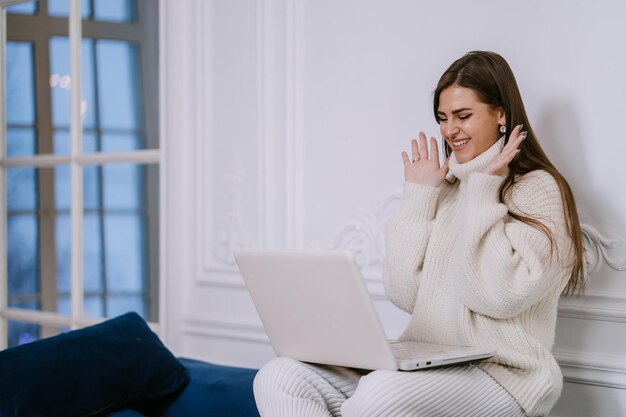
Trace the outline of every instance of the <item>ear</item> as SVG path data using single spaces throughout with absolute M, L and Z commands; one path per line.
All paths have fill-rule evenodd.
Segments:
M 498 124 L 501 125 L 506 125 L 506 115 L 504 110 L 501 106 L 496 109 L 496 113 L 498 120 Z

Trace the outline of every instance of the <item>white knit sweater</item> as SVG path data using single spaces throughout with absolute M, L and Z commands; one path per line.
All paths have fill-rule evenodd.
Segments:
M 550 351 L 553 344 L 559 297 L 570 276 L 573 258 L 570 239 L 566 229 L 560 192 L 556 181 L 546 171 L 534 171 L 518 178 L 504 205 L 498 201 L 498 190 L 505 177 L 485 175 L 481 172 L 500 151 L 503 143 L 502 138 L 486 151 L 467 163 L 459 164 L 452 154 L 449 165 L 450 173 L 458 179 L 453 184 L 445 182 L 437 188 L 405 182 L 403 203 L 399 213 L 387 225 L 387 259 L 385 269 L 385 289 L 392 302 L 413 316 L 401 339 L 436 343 L 480 346 L 497 349 L 496 356 L 477 365 L 496 379 L 517 401 L 529 416 L 547 415 L 559 396 L 562 388 L 562 374 Z M 545 233 L 510 216 L 507 210 L 539 220 L 553 232 L 556 247 L 551 252 L 550 243 Z

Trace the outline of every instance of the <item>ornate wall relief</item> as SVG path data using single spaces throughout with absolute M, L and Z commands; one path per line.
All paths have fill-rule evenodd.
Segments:
M 626 271 L 626 258 L 614 259 L 607 253 L 607 249 L 613 249 L 624 243 L 621 240 L 608 238 L 604 236 L 595 228 L 587 224 L 581 223 L 581 230 L 585 247 L 585 275 L 589 277 L 598 271 L 603 261 L 612 269 L 619 271 Z
M 385 238 L 384 234 L 386 222 L 393 213 L 393 208 L 400 205 L 403 193 L 399 192 L 389 196 L 367 209 L 359 209 L 359 216 L 353 221 L 348 224 L 338 233 L 334 243 L 330 247 L 334 249 L 353 251 L 359 267 L 365 270 L 382 270 L 384 264 L 385 250 Z M 608 251 L 623 245 L 623 241 L 605 236 L 592 226 L 582 223 L 581 229 L 585 251 L 585 276 L 590 277 L 597 273 L 603 262 L 614 270 L 621 271 L 626 270 L 626 258 L 614 259 Z
M 243 221 L 243 208 L 245 203 L 243 196 L 243 186 L 245 174 L 245 170 L 239 158 L 237 158 L 238 152 L 234 149 L 230 165 L 231 167 L 230 172 L 226 177 L 227 198 L 225 200 L 225 220 L 221 229 L 217 229 L 216 238 L 212 241 L 211 253 L 214 260 L 221 266 L 229 268 L 235 268 L 235 261 L 233 255 L 234 250 L 246 247 L 250 247 L 251 240 L 248 233 L 245 229 Z

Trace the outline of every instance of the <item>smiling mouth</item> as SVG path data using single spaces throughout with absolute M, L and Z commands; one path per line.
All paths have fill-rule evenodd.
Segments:
M 460 147 L 466 144 L 471 140 L 469 139 L 464 139 L 462 140 L 457 140 L 453 141 L 451 140 L 452 145 L 456 148 L 456 147 Z

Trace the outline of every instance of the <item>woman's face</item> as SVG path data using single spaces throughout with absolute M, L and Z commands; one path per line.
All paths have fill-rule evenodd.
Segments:
M 490 105 L 480 102 L 474 90 L 454 85 L 443 90 L 440 94 L 438 113 L 441 134 L 455 153 L 456 160 L 460 163 L 468 162 L 485 151 L 495 143 L 501 135 L 499 127 L 507 122 L 502 108 L 493 109 Z

